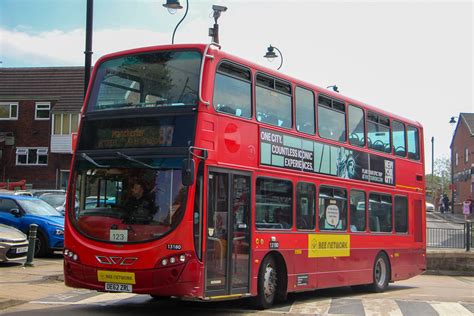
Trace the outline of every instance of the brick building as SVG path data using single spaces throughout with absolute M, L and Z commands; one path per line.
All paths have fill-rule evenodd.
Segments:
M 455 207 L 454 208 L 456 213 L 462 213 L 461 204 L 465 200 L 470 196 L 474 198 L 473 175 L 472 169 L 474 166 L 474 113 L 460 113 L 457 121 L 457 125 L 451 143 L 451 163 L 453 170 L 453 175 L 454 203 Z
M 0 182 L 13 181 L 24 179 L 34 188 L 64 188 L 67 184 L 71 158 L 72 133 L 77 131 L 79 120 L 79 113 L 82 105 L 83 97 L 84 67 L 49 67 L 47 68 L 0 68 Z

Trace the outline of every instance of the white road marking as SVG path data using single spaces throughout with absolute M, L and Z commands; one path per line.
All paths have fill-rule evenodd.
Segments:
M 398 305 L 394 300 L 390 299 L 362 299 L 362 303 L 365 311 L 365 316 L 379 315 L 380 316 L 403 316 L 403 315 Z
M 331 305 L 332 299 L 322 299 L 324 300 L 320 300 L 311 302 L 295 302 L 292 306 L 289 313 L 302 314 L 323 315 L 327 315 Z
M 455 315 L 458 316 L 472 316 L 472 313 L 467 309 L 465 307 L 458 303 L 448 303 L 440 302 L 438 303 L 431 303 L 431 306 L 438 312 L 440 316 L 446 315 L 447 316 Z

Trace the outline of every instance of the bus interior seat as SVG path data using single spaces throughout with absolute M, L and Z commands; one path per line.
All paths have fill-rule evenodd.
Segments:
M 371 231 L 374 232 L 380 232 L 380 220 L 378 216 L 371 216 L 369 220 L 370 228 Z

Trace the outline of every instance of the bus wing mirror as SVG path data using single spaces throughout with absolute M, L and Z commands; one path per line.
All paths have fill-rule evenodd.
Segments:
M 189 186 L 193 185 L 194 181 L 194 177 L 195 169 L 194 160 L 192 159 L 185 159 L 183 160 L 182 171 L 182 184 L 185 186 Z

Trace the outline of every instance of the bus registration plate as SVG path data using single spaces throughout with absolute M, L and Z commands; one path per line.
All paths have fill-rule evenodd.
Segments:
M 131 293 L 132 291 L 132 285 L 130 284 L 123 284 L 109 283 L 105 283 L 105 291 L 114 292 L 126 292 Z

